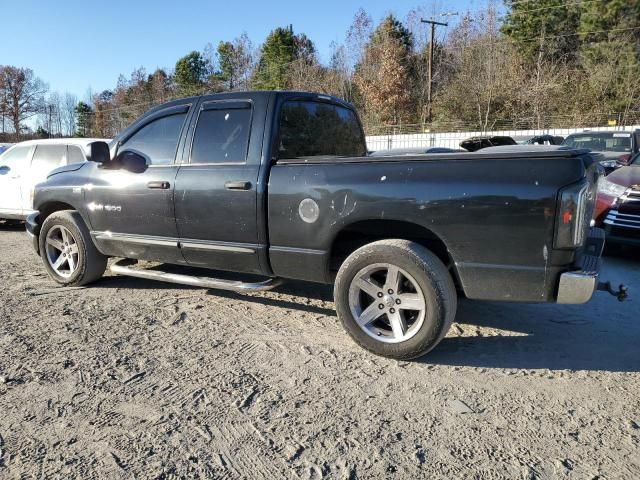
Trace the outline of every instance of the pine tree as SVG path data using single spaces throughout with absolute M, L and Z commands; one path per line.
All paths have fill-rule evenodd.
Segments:
M 200 52 L 196 51 L 192 51 L 177 61 L 175 68 L 174 78 L 179 94 L 184 96 L 195 95 L 201 92 L 205 84 L 206 68 L 206 64 Z
M 80 101 L 77 105 L 75 109 L 77 118 L 76 123 L 77 127 L 76 136 L 81 137 L 87 137 L 91 135 L 92 128 L 92 116 L 93 110 L 90 105 L 84 102 Z
M 527 62 L 534 63 L 537 59 L 541 51 L 549 60 L 575 61 L 579 46 L 579 39 L 577 33 L 580 23 L 581 6 L 575 2 L 567 2 L 555 0 L 538 0 L 534 2 L 515 2 L 507 0 L 506 4 L 509 9 L 501 30 L 511 40 Z
M 258 89 L 273 89 L 278 90 L 287 88 L 289 84 L 288 79 L 288 68 L 294 61 L 299 60 L 306 63 L 316 62 L 315 55 L 315 47 L 309 38 L 305 34 L 295 35 L 292 26 L 285 28 L 279 27 L 272 31 L 261 48 L 259 61 L 253 76 L 252 87 Z

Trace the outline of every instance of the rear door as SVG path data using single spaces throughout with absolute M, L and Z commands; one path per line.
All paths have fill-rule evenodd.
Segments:
M 176 220 L 182 253 L 187 262 L 192 265 L 232 271 L 260 273 L 260 252 L 265 246 L 259 241 L 257 227 L 257 184 L 260 165 L 263 119 L 255 120 L 253 101 L 219 100 L 215 101 L 204 101 L 200 106 L 190 146 L 187 152 L 186 163 L 181 166 L 176 181 L 175 202 Z
M 136 173 L 123 169 L 109 169 L 93 163 L 92 186 L 85 191 L 93 237 L 103 252 L 109 255 L 150 260 L 157 260 L 169 263 L 180 263 L 184 261 L 178 247 L 178 238 L 174 215 L 173 197 L 177 170 L 176 157 L 189 110 L 189 105 L 179 105 L 155 112 L 138 124 L 136 129 L 123 138 L 117 152 L 134 151 L 147 159 L 146 171 Z

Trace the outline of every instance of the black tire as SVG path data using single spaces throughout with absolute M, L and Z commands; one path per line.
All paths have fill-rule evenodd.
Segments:
M 342 263 L 335 281 L 334 298 L 337 312 L 343 326 L 357 344 L 376 355 L 397 359 L 408 360 L 422 356 L 434 348 L 445 336 L 454 320 L 457 307 L 457 294 L 452 278 L 444 264 L 428 249 L 414 242 L 403 240 L 382 240 L 364 246 L 354 252 Z M 359 272 L 375 264 L 389 264 L 400 268 L 410 275 L 420 289 L 424 298 L 424 321 L 415 329 L 412 337 L 398 343 L 386 343 L 365 332 L 357 323 L 350 305 L 349 294 L 352 283 Z
M 39 246 L 43 262 L 50 277 L 59 284 L 67 286 L 80 286 L 88 284 L 101 278 L 106 269 L 108 258 L 97 250 L 91 238 L 89 231 L 80 215 L 77 211 L 66 210 L 53 213 L 43 223 L 39 237 Z M 62 226 L 71 233 L 77 245 L 77 266 L 70 276 L 62 276 L 55 271 L 50 263 L 47 250 L 47 235 L 51 230 Z

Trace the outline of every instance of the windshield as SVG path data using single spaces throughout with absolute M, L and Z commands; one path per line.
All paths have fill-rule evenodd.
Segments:
M 607 132 L 594 132 L 590 133 L 574 134 L 567 137 L 562 144 L 569 147 L 579 149 L 588 149 L 599 152 L 617 152 L 626 153 L 631 152 L 631 133 Z
M 640 153 L 639 153 L 634 156 L 636 157 L 633 157 L 631 163 L 630 161 L 630 165 L 639 166 L 640 166 Z

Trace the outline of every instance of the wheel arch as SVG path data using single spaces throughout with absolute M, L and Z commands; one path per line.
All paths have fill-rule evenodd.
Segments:
M 329 252 L 328 269 L 329 277 L 334 278 L 336 273 L 346 258 L 357 249 L 365 245 L 379 240 L 392 239 L 397 239 L 413 241 L 427 248 L 435 254 L 449 270 L 457 288 L 462 288 L 454 260 L 449 251 L 446 244 L 441 237 L 431 230 L 419 224 L 407 221 L 387 219 L 370 219 L 357 221 L 347 225 L 337 232 L 332 241 Z
M 90 224 L 84 213 L 75 206 L 67 202 L 58 200 L 48 200 L 40 204 L 37 209 L 38 210 L 37 223 L 39 228 L 41 227 L 46 219 L 54 213 L 61 211 L 76 211 L 80 216 L 87 227 L 90 228 Z
M 62 201 L 47 201 L 38 207 L 38 222 L 41 226 L 47 218 L 52 214 L 59 211 L 68 210 L 78 211 L 73 205 Z

